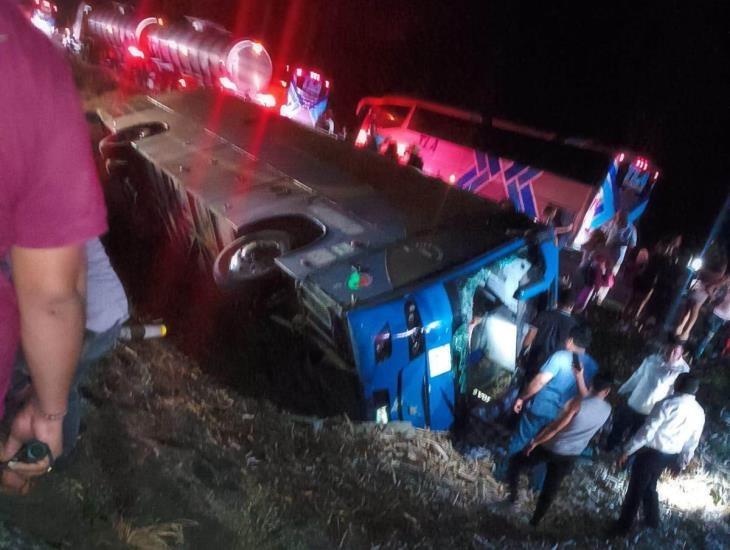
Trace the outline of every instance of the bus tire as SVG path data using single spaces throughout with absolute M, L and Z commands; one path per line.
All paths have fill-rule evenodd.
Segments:
M 287 253 L 291 248 L 291 236 L 285 231 L 269 229 L 263 229 L 244 234 L 225 247 L 218 255 L 213 265 L 213 276 L 216 284 L 220 289 L 230 291 L 248 290 L 252 287 L 275 279 L 281 274 L 275 262 L 276 258 Z

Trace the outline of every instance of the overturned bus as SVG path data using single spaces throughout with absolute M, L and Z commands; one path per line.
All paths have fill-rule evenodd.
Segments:
M 518 346 L 535 311 L 554 301 L 557 286 L 558 254 L 550 231 L 524 216 L 371 153 L 328 138 L 260 108 L 205 91 L 183 95 L 173 93 L 156 98 L 138 97 L 98 112 L 109 133 L 99 144 L 108 169 L 133 188 L 134 203 L 110 205 L 112 219 L 142 215 L 153 236 L 147 253 L 159 254 L 173 243 L 201 250 L 200 265 L 225 293 L 272 293 L 275 286 L 277 300 L 286 299 L 305 339 L 358 380 L 361 418 L 380 421 L 401 420 L 438 430 L 450 429 L 466 396 L 477 395 L 487 401 L 504 386 L 514 370 Z M 471 333 L 480 324 L 479 350 L 475 350 Z M 172 269 L 192 269 L 189 263 Z M 476 295 L 480 304 L 478 313 L 474 309 Z

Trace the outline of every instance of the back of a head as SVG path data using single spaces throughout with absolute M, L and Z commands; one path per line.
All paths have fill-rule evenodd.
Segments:
M 613 378 L 606 373 L 601 372 L 595 375 L 593 379 L 591 384 L 593 393 L 597 394 L 603 391 L 608 390 L 613 386 L 614 382 Z
M 696 394 L 699 388 L 699 381 L 692 373 L 682 373 L 676 378 L 674 385 L 674 389 L 676 393 L 680 393 L 694 395 Z
M 571 309 L 575 306 L 576 298 L 576 294 L 574 289 L 570 288 L 562 288 L 558 294 L 558 308 L 563 309 Z
M 587 349 L 590 345 L 592 337 L 592 333 L 590 327 L 585 324 L 579 324 L 571 330 L 569 336 L 572 340 L 574 345 L 578 348 Z

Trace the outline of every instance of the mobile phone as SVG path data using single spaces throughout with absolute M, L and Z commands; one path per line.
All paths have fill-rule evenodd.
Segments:
M 573 353 L 572 362 L 572 367 L 579 372 L 582 371 L 582 366 L 580 363 L 577 353 Z
M 12 458 L 11 461 L 19 462 L 29 464 L 40 462 L 45 458 L 51 456 L 50 449 L 46 443 L 34 439 L 25 443 Z

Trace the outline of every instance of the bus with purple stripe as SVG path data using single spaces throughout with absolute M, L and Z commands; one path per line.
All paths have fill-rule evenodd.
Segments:
M 607 224 L 619 210 L 626 210 L 630 221 L 636 221 L 645 210 L 653 187 L 659 176 L 657 168 L 643 156 L 625 149 L 611 149 L 591 141 L 565 137 L 497 119 L 486 124 L 479 114 L 404 96 L 366 97 L 358 103 L 357 113 L 361 121 L 355 143 L 359 147 L 370 147 L 383 153 L 394 142 L 400 164 L 408 164 L 411 156 L 416 154 L 422 159 L 422 172 L 498 203 L 511 202 L 517 211 L 539 220 L 547 207 L 555 207 L 559 214 L 556 225 L 573 227 L 564 240 L 565 245 L 578 248 L 587 240 L 592 231 Z

